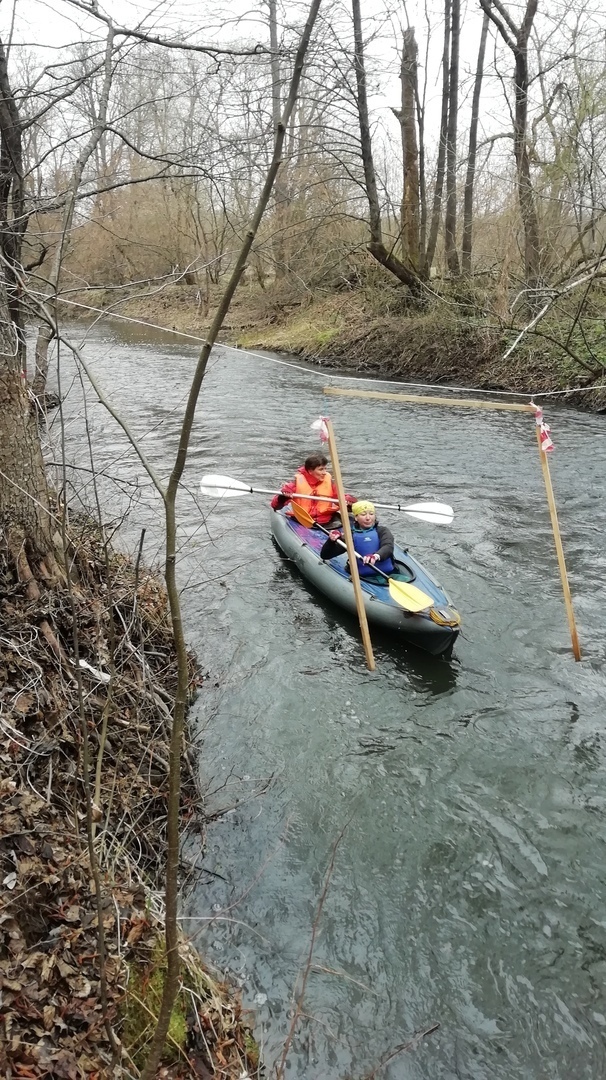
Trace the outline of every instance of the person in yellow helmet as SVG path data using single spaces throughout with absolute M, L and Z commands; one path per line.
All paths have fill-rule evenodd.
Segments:
M 355 549 L 362 558 L 358 565 L 360 577 L 373 577 L 375 567 L 389 575 L 395 568 L 393 560 L 394 552 L 394 538 L 390 528 L 377 523 L 374 504 L 366 500 L 359 500 L 350 507 L 353 517 L 352 535 Z M 329 560 L 344 551 L 338 541 L 343 539 L 340 530 L 331 530 L 328 537 L 321 550 L 320 555 L 323 560 Z

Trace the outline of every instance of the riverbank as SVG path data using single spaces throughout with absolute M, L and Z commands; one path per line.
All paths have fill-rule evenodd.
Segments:
M 387 284 L 382 290 L 363 288 L 293 301 L 284 290 L 263 291 L 246 282 L 239 287 L 222 331 L 221 340 L 234 346 L 287 353 L 332 370 L 348 369 L 370 376 L 439 385 L 453 385 L 517 393 L 560 392 L 580 387 L 584 390 L 572 400 L 596 411 L 606 408 L 606 390 L 601 389 L 606 373 L 606 345 L 599 297 L 585 316 L 585 323 L 581 326 L 572 299 L 559 305 L 522 338 L 508 358 L 503 357 L 530 318 L 522 314 L 515 319 L 486 315 L 486 296 L 462 297 L 455 293 L 435 299 L 423 309 L 414 308 L 404 290 Z M 152 297 L 139 296 L 120 306 L 121 313 L 202 337 L 209 321 L 204 309 L 211 310 L 217 297 L 212 293 L 206 304 L 194 286 L 175 285 Z
M 167 800 L 170 707 L 176 684 L 176 663 L 165 590 L 159 578 L 105 547 L 99 529 L 87 519 L 71 518 L 68 528 L 72 592 L 63 581 L 33 582 L 21 565 L 18 579 L 6 550 L 0 550 L 1 607 L 0 686 L 2 745 L 0 752 L 0 877 L 3 897 L 0 909 L 0 1074 L 4 1077 L 138 1077 L 155 1024 L 163 984 L 162 905 Z M 173 1013 L 162 1076 L 185 1079 L 214 1075 L 239 1078 L 258 1064 L 257 1049 L 236 996 L 182 939 L 183 987 Z M 204 816 L 191 745 L 183 744 L 182 826 L 203 830 Z M 190 659 L 190 694 L 204 690 L 192 655 Z M 94 874 L 89 853 L 91 838 L 99 871 Z M 86 771 L 91 779 L 90 801 L 82 779 Z
M 606 447 L 600 419 L 565 408 L 553 422 L 556 452 L 550 460 L 584 661 L 573 664 L 532 420 L 490 422 L 486 414 L 391 408 L 371 401 L 362 411 L 368 433 L 362 444 L 357 410 L 334 399 L 344 473 L 391 503 L 436 498 L 456 506 L 454 527 L 435 529 L 395 514 L 385 522 L 432 570 L 462 608 L 466 629 L 453 662 L 445 665 L 379 641 L 377 677 L 367 678 L 355 624 L 313 596 L 270 544 L 265 498 L 249 496 L 215 509 L 181 493 L 179 575 L 189 627 L 209 673 L 191 716 L 204 747 L 202 765 L 209 787 L 208 813 L 222 813 L 209 830 L 203 860 L 196 836 L 183 852 L 206 870 L 184 905 L 188 931 L 222 970 L 231 970 L 256 1013 L 269 1071 L 280 1058 L 313 932 L 316 940 L 303 1009 L 288 1057 L 291 1080 L 366 1076 L 390 1047 L 432 1020 L 443 1024 L 414 1060 L 388 1067 L 415 1070 L 424 1080 L 451 1072 L 454 1061 L 464 1077 L 478 1071 L 541 1074 L 547 1060 L 553 1078 L 601 1075 L 603 1030 L 590 1013 L 606 1014 L 604 994 L 595 994 L 594 946 L 582 929 L 603 917 L 604 889 L 595 853 L 603 842 L 602 802 L 606 763 L 599 745 L 604 649 L 592 628 L 599 624 L 606 504 L 602 496 Z M 190 478 L 216 468 L 250 482 L 261 458 L 263 487 L 285 477 L 306 445 L 324 380 L 231 352 L 217 357 L 205 382 Z M 197 347 L 144 329 L 105 325 L 67 328 L 69 334 L 86 341 L 86 358 L 118 410 L 128 410 L 140 432 L 152 431 L 154 466 L 166 476 L 174 459 L 175 432 Z M 122 484 L 141 473 L 97 404 L 89 417 L 98 465 L 118 462 Z M 64 401 L 66 456 L 82 466 L 85 419 L 76 388 Z M 149 488 L 130 515 L 129 536 L 137 524 L 148 524 L 145 551 L 157 553 L 163 531 L 155 496 Z M 349 820 L 319 921 L 318 902 L 335 838 Z M 112 486 L 103 484 L 104 503 L 115 522 L 123 513 Z M 563 1031 L 560 1001 L 578 1021 Z M 522 996 L 509 994 L 510 980 L 525 988 Z M 507 976 L 495 983 L 495 956 Z

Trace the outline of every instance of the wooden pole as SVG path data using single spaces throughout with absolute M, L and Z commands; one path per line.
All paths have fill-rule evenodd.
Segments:
M 560 573 L 574 657 L 577 662 L 581 659 L 581 654 L 574 614 L 559 526 L 547 455 L 541 445 L 541 436 L 540 427 L 536 426 L 536 433 L 539 452 L 545 485 L 551 521 Z
M 325 387 L 324 394 L 361 398 L 443 406 L 455 406 L 472 408 L 536 413 L 535 404 L 495 403 L 489 401 L 438 397 L 374 391 Z M 540 429 L 537 425 L 537 439 L 556 550 L 574 656 L 578 662 L 581 658 L 581 654 L 567 573 L 547 455 L 542 448 Z
M 325 418 L 328 435 L 328 442 L 334 477 L 339 500 L 339 506 L 349 562 L 349 568 L 353 586 L 356 605 L 368 670 L 375 670 L 375 662 L 364 603 L 349 517 L 333 426 L 330 418 Z
M 408 394 L 350 389 L 342 389 L 334 387 L 324 387 L 324 394 L 365 398 L 370 399 L 407 402 L 415 404 L 425 404 L 443 406 L 456 406 L 480 409 L 526 412 L 534 413 L 534 406 L 528 404 L 506 403 L 494 403 L 490 401 L 455 398 L 447 398 L 435 396 L 412 395 Z

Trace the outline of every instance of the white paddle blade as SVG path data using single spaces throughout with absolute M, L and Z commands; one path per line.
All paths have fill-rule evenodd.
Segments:
M 449 524 L 453 521 L 454 513 L 453 508 L 446 504 L 430 502 L 419 502 L 419 503 L 408 505 L 402 508 L 408 515 L 418 519 L 436 524 Z
M 201 495 L 212 496 L 216 498 L 233 497 L 238 497 L 244 494 L 251 492 L 251 488 L 245 484 L 231 477 L 214 474 L 206 474 L 201 478 L 200 487 Z

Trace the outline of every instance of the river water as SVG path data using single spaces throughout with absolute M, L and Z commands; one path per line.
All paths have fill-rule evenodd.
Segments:
M 208 675 L 193 710 L 211 821 L 203 851 L 198 835 L 187 839 L 184 853 L 196 869 L 184 898 L 185 926 L 203 952 L 240 982 L 269 1066 L 277 1061 L 291 1022 L 293 992 L 306 968 L 313 926 L 317 929 L 300 1025 L 288 1054 L 286 1076 L 300 1080 L 359 1080 L 415 1031 L 437 1022 L 441 1028 L 379 1071 L 387 1080 L 586 1080 L 606 1076 L 606 841 L 605 664 L 604 616 L 606 419 L 549 406 L 554 443 L 551 465 L 583 654 L 581 664 L 573 661 L 531 416 L 327 398 L 319 374 L 218 347 L 204 383 L 180 505 L 180 570 L 188 637 Z M 324 411 L 333 417 L 347 490 L 385 502 L 433 498 L 453 504 L 455 523 L 439 529 L 387 512 L 383 519 L 443 583 L 462 615 L 464 631 L 451 662 L 438 661 L 380 638 L 375 641 L 377 672 L 367 672 L 355 624 L 315 596 L 272 544 L 266 500 L 256 495 L 215 504 L 196 495 L 202 473 L 221 472 L 267 488 L 290 476 L 307 453 L 320 448 L 309 424 Z M 183 406 L 198 349 L 192 342 L 122 326 L 71 331 L 116 408 L 128 419 L 155 469 L 166 476 L 174 457 Z M 162 557 L 162 517 L 159 499 L 114 421 L 89 392 L 86 414 L 105 512 L 132 547 L 146 527 L 144 555 L 150 563 Z M 81 391 L 71 363 L 62 358 L 67 450 L 83 503 L 93 506 Z M 334 862 L 319 920 L 318 910 L 331 858 Z

